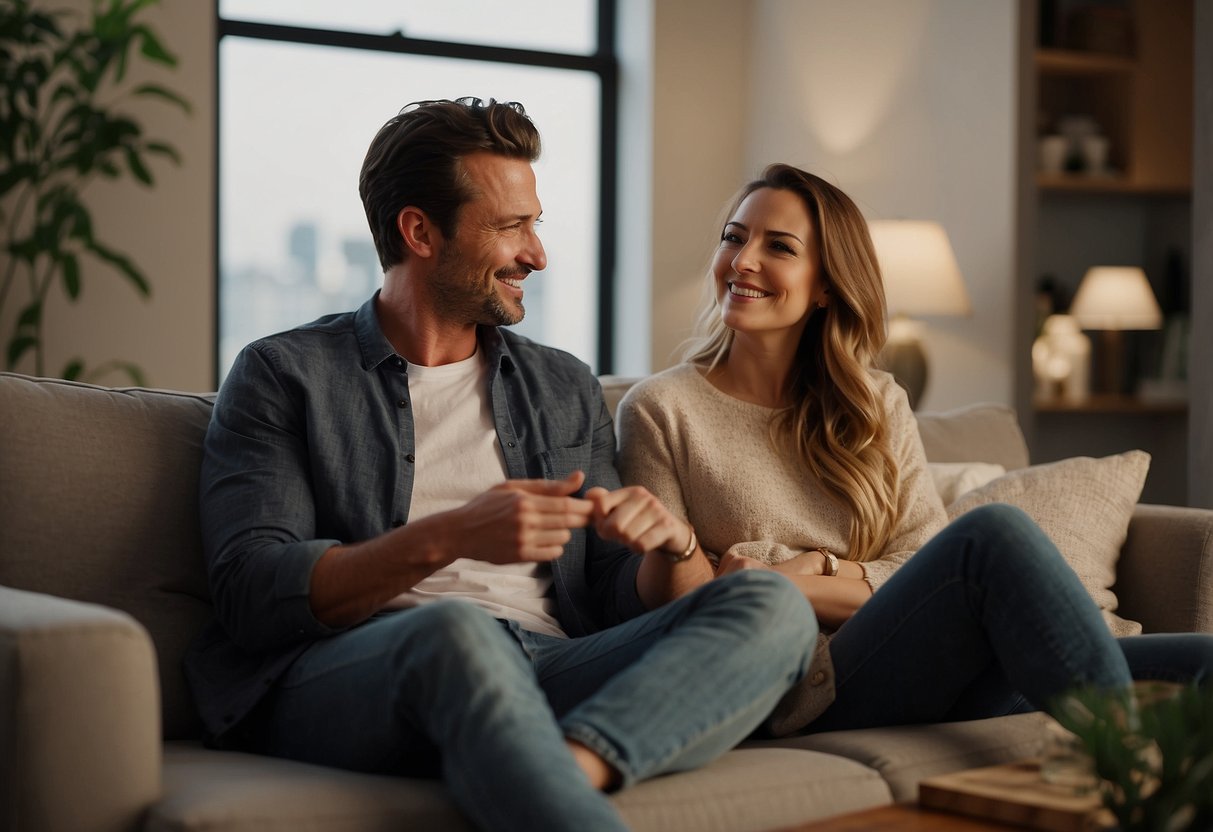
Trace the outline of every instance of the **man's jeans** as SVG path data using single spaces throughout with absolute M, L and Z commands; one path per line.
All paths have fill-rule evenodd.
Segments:
M 1117 640 L 1111 636 L 1097 608 L 1050 540 L 1026 514 L 1006 505 L 990 505 L 964 514 L 923 547 L 838 631 L 829 645 L 836 672 L 836 699 L 829 709 L 807 728 L 808 732 L 982 718 L 1047 707 L 1053 698 L 1080 684 L 1107 689 L 1127 686 L 1130 679 L 1207 680 L 1213 677 L 1213 636 L 1197 634 L 1139 636 Z
M 758 726 L 786 691 L 808 671 L 818 630 L 810 605 L 786 578 L 770 572 L 746 571 L 711 582 L 679 600 L 616 627 L 582 638 L 569 640 L 533 634 L 463 601 L 446 601 L 378 616 L 354 630 L 318 642 L 297 660 L 247 726 L 251 751 L 359 770 L 419 774 L 436 773 L 436 762 L 456 803 L 482 829 L 625 829 L 609 801 L 584 778 L 565 742 L 566 736 L 591 748 L 621 772 L 624 786 L 655 775 L 700 766 L 737 744 Z

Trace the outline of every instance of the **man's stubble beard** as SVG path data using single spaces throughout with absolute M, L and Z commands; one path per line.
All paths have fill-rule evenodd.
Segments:
M 526 311 L 521 302 L 513 304 L 498 295 L 495 285 L 495 279 L 486 286 L 482 281 L 479 273 L 468 271 L 467 262 L 456 247 L 443 254 L 431 278 L 431 282 L 436 310 L 447 319 L 487 326 L 508 326 L 522 322 Z M 495 276 L 525 276 L 509 268 L 496 271 Z

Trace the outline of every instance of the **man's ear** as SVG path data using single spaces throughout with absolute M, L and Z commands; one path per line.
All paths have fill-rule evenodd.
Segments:
M 396 223 L 397 230 L 403 241 L 408 253 L 424 259 L 435 255 L 438 239 L 441 235 L 424 211 L 413 206 L 406 206 L 397 214 Z

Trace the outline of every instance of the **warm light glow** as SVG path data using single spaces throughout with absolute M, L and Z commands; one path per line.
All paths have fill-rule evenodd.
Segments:
M 1099 330 L 1141 330 L 1160 329 L 1162 321 L 1161 311 L 1143 269 L 1136 267 L 1095 266 L 1089 269 L 1083 278 L 1069 311 L 1084 329 Z
M 870 222 L 869 227 L 882 272 L 890 316 L 902 315 L 925 316 L 957 316 L 971 314 L 971 307 L 965 285 L 945 230 L 938 223 L 926 221 L 893 220 Z

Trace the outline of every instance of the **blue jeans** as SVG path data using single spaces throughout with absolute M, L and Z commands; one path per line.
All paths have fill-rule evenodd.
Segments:
M 836 675 L 836 700 L 807 730 L 811 732 L 980 718 L 1047 706 L 1053 698 L 1080 684 L 1107 689 L 1127 687 L 1132 677 L 1124 655 L 1083 586 L 1044 532 L 1020 509 L 998 504 L 977 508 L 954 521 L 914 555 L 839 629 L 829 644 Z
M 298 659 L 245 727 L 249 751 L 364 771 L 442 775 L 456 804 L 482 829 L 549 830 L 626 828 L 610 803 L 582 774 L 566 744 L 566 736 L 594 750 L 619 771 L 625 786 L 647 777 L 701 766 L 751 734 L 790 686 L 806 674 L 818 631 L 811 607 L 792 585 L 778 574 L 747 571 L 710 583 L 668 605 L 613 628 L 574 640 L 531 634 L 464 601 L 446 601 L 378 616 L 346 633 L 316 643 Z

